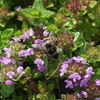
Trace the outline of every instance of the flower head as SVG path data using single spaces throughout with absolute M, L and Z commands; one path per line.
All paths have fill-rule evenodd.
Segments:
M 91 78 L 91 75 L 95 74 L 92 70 L 94 69 L 92 67 L 88 67 L 86 70 L 87 76 L 88 74 Z
M 87 92 L 83 91 L 81 91 L 81 93 L 84 97 L 85 98 L 89 97 L 88 96 Z
M 28 40 L 29 36 L 28 35 L 25 31 L 24 34 L 20 36 L 23 40 L 23 42 L 25 42 L 27 38 Z
M 8 85 L 12 85 L 13 83 L 13 81 L 12 80 L 9 80 L 5 81 L 5 84 Z
M 4 48 L 5 53 L 7 56 L 8 57 L 12 56 L 11 55 L 12 50 L 9 48 Z
M 37 39 L 33 42 L 36 44 L 42 44 L 44 42 L 40 39 Z
M 95 100 L 100 100 L 100 97 L 96 97 Z
M 42 72 L 45 70 L 44 61 L 42 59 L 38 59 L 38 58 L 33 62 L 36 64 L 37 64 L 38 69 L 41 73 Z
M 86 87 L 89 85 L 87 84 L 90 78 L 84 78 L 80 83 L 80 87 L 84 87 L 82 86 Z
M 44 30 L 43 35 L 44 36 L 48 36 L 49 33 L 48 30 Z
M 19 12 L 21 8 L 21 6 L 17 6 L 15 9 L 17 9 L 15 10 Z
M 24 73 L 25 74 L 24 70 L 23 72 L 23 67 L 21 66 L 20 65 L 17 69 L 17 73 L 19 73 L 21 77 Z
M 34 31 L 30 28 L 28 32 L 27 32 L 29 36 L 33 36 L 34 35 Z
M 13 78 L 13 77 L 15 74 L 15 72 L 11 71 L 7 72 L 6 74 L 9 78 Z
M 100 86 L 100 80 L 96 79 L 98 80 L 95 81 L 97 86 Z
M 2 57 L 1 62 L 5 64 L 5 65 L 10 63 L 11 61 L 11 59 L 7 57 Z
M 15 36 L 16 37 L 12 37 L 12 39 L 16 42 L 20 41 L 20 38 L 19 38 Z
M 67 78 L 73 79 L 73 82 L 77 82 L 76 81 L 81 79 L 81 76 L 76 72 L 72 74 Z
M 28 56 L 35 54 L 34 53 L 32 48 L 28 48 L 27 51 L 26 51 Z
M 27 51 L 23 50 L 21 50 L 18 55 L 20 56 L 18 57 L 25 57 L 27 55 Z
M 65 80 L 64 82 L 66 83 L 65 87 L 68 88 L 73 88 L 73 85 L 71 81 Z

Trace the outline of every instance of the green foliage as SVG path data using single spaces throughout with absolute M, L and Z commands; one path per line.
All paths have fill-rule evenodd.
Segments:
M 10 96 L 11 94 L 14 90 L 14 85 L 7 85 L 3 84 L 0 90 L 1 95 L 5 98 Z

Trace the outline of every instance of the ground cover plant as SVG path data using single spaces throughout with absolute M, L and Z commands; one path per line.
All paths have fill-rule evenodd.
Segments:
M 100 100 L 100 1 L 98 0 L 0 0 L 0 100 Z

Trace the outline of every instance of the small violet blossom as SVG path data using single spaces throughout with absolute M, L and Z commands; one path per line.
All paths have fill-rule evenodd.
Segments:
M 43 35 L 44 36 L 48 36 L 49 33 L 48 30 L 44 30 Z
M 64 82 L 66 83 L 65 88 L 73 88 L 73 85 L 71 81 L 65 80 Z
M 88 64 L 86 62 L 82 57 L 78 56 L 77 57 L 73 57 L 73 60 L 77 61 L 75 62 L 80 62 L 84 64 Z
M 15 72 L 11 71 L 7 72 L 6 74 L 9 78 L 13 78 L 13 77 L 15 74 Z
M 88 74 L 91 78 L 91 75 L 95 74 L 92 70 L 94 69 L 92 67 L 88 67 L 86 70 L 87 76 Z
M 32 48 L 28 48 L 30 49 L 26 49 L 28 50 L 26 51 L 28 56 L 35 54 L 34 53 Z
M 85 98 L 89 97 L 88 96 L 87 92 L 83 91 L 81 91 L 81 93 L 84 97 Z
M 67 73 L 68 64 L 64 63 L 63 63 L 60 70 L 59 69 L 60 73 L 60 76 L 62 76 L 66 73 Z
M 33 62 L 36 64 L 37 64 L 38 69 L 41 73 L 42 72 L 45 70 L 44 61 L 42 59 L 38 59 L 38 58 Z
M 10 63 L 11 61 L 11 59 L 7 57 L 2 57 L 1 62 L 5 64 L 5 65 Z
M 23 67 L 21 66 L 20 65 L 17 69 L 17 73 L 19 73 L 21 77 L 24 73 L 25 74 L 24 70 L 23 72 Z
M 100 86 L 100 80 L 96 79 L 96 81 L 95 81 L 97 86 Z
M 5 48 L 2 50 L 4 50 L 7 57 L 10 57 L 11 55 L 12 50 L 9 48 Z
M 28 39 L 29 38 L 28 34 L 25 32 L 24 34 L 20 36 L 23 40 L 23 42 L 25 42 L 27 38 Z
M 19 6 L 15 8 L 17 12 L 18 10 L 18 13 L 21 9 L 21 6 Z
M 38 25 L 38 26 L 41 30 L 45 25 Z
M 16 37 L 12 37 L 12 39 L 16 42 L 20 41 L 20 38 Z
M 89 85 L 87 84 L 90 78 L 84 78 L 80 83 L 80 87 L 84 87 L 82 86 L 86 87 Z
M 37 39 L 33 42 L 36 44 L 41 44 L 42 46 L 43 41 L 41 39 Z
M 73 82 L 77 82 L 76 81 L 81 79 L 81 76 L 77 73 L 76 72 L 72 74 L 67 78 L 73 79 Z
M 82 98 L 82 94 L 80 93 L 77 94 L 78 98 Z
M 96 97 L 95 100 L 100 100 L 100 97 Z
M 27 51 L 23 50 L 21 50 L 18 55 L 20 56 L 18 57 L 25 57 L 27 53 Z
M 12 85 L 13 83 L 13 81 L 12 80 L 9 80 L 5 81 L 5 84 L 8 85 Z
M 33 36 L 34 35 L 34 31 L 30 28 L 28 32 L 27 32 L 29 36 Z

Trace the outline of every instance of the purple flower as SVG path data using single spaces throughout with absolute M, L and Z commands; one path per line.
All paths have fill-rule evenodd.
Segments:
M 63 76 L 66 72 L 67 74 L 67 68 L 69 67 L 68 64 L 64 63 L 63 63 L 60 70 L 59 69 L 60 73 L 61 71 L 60 76 Z
M 97 86 L 100 86 L 100 80 L 96 79 L 96 81 L 95 81 Z
M 11 46 L 14 42 L 15 41 L 10 41 L 9 45 L 10 44 Z
M 7 72 L 6 74 L 9 78 L 13 78 L 13 77 L 15 74 L 15 72 L 11 71 Z
M 91 78 L 91 75 L 95 74 L 92 70 L 94 69 L 92 67 L 88 67 L 86 70 L 86 72 L 89 78 L 90 76 Z
M 42 59 L 38 59 L 38 58 L 33 62 L 36 64 L 37 64 L 38 69 L 41 73 L 42 72 L 45 70 L 44 61 Z
M 63 76 L 66 72 L 67 74 L 67 70 L 63 68 L 59 70 L 60 72 L 60 76 Z
M 11 61 L 11 59 L 7 57 L 2 57 L 1 62 L 5 64 L 5 65 L 10 63 Z
M 89 85 L 87 84 L 90 78 L 86 78 L 82 80 L 80 84 L 80 87 L 84 87 L 82 86 L 86 87 Z
M 28 32 L 27 32 L 29 36 L 33 36 L 34 35 L 34 31 L 31 29 L 30 28 Z
M 19 12 L 21 8 L 21 6 L 19 6 L 15 8 L 17 12 L 18 11 Z
M 88 64 L 86 62 L 82 57 L 78 56 L 77 57 L 73 57 L 73 60 L 77 61 L 75 62 L 80 62 L 84 64 Z
M 81 93 L 84 97 L 85 98 L 89 97 L 88 96 L 87 92 L 83 91 L 81 91 Z
M 36 44 L 42 44 L 44 42 L 42 40 L 38 39 L 37 39 L 33 42 Z
M 76 72 L 72 74 L 67 78 L 73 79 L 73 82 L 77 82 L 76 81 L 81 79 L 81 76 Z
M 8 57 L 12 56 L 11 55 L 12 50 L 9 48 L 4 48 L 5 53 L 7 56 Z
M 8 85 L 12 85 L 13 83 L 13 81 L 12 80 L 9 80 L 5 81 L 5 84 Z
M 43 35 L 44 36 L 48 36 L 49 33 L 48 30 L 44 30 Z
M 41 30 L 45 25 L 38 25 L 38 26 Z
M 78 98 L 82 98 L 82 94 L 80 93 L 77 94 Z
M 18 61 L 19 66 L 20 65 L 23 65 L 23 62 L 22 61 Z
M 25 57 L 27 55 L 27 51 L 23 50 L 21 50 L 18 55 L 20 56 L 18 57 Z
M 100 97 L 96 97 L 95 100 L 100 100 Z
M 2 73 L 0 73 L 0 76 L 2 76 Z
M 20 41 L 20 38 L 16 37 L 12 37 L 12 39 L 16 42 Z
M 73 85 L 71 81 L 65 80 L 64 82 L 66 83 L 65 88 L 73 88 Z
M 28 49 L 27 50 L 27 55 L 29 56 L 34 54 L 33 50 L 34 49 L 30 48 Z
M 21 76 L 26 73 L 23 71 L 23 67 L 21 66 L 20 65 L 17 69 L 17 73 L 20 73 L 20 77 Z
M 67 58 L 65 62 L 69 64 L 72 63 L 73 59 L 74 58 Z
M 24 34 L 20 36 L 23 40 L 23 42 L 25 42 L 27 38 L 28 39 L 29 38 L 28 34 L 25 32 Z
M 35 64 L 40 65 L 44 65 L 44 61 L 42 59 L 38 59 L 38 57 L 34 62 Z
M 43 65 L 37 65 L 39 71 L 42 72 L 45 70 L 45 66 Z

